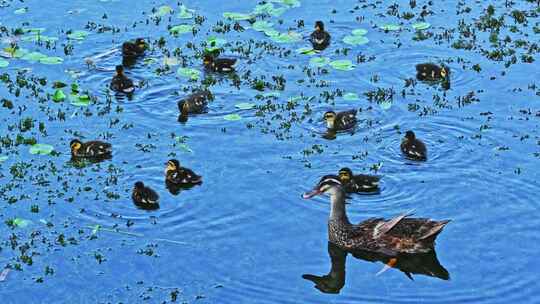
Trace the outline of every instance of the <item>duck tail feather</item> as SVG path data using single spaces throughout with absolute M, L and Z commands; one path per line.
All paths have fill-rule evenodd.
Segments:
M 378 230 L 377 236 L 378 235 L 382 235 L 388 232 L 404 218 L 408 216 L 409 216 L 413 215 L 414 209 L 411 210 L 391 219 L 383 224 Z
M 425 241 L 429 241 L 433 242 L 441 231 L 442 231 L 446 224 L 447 224 L 451 221 L 449 220 L 444 220 L 446 221 L 441 221 L 439 222 L 433 227 L 418 239 L 418 240 Z

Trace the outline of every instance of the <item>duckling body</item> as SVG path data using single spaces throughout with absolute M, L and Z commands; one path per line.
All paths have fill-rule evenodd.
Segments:
M 312 32 L 310 36 L 310 41 L 312 44 L 313 49 L 320 51 L 321 51 L 327 48 L 330 44 L 331 38 L 330 34 L 326 31 L 325 31 L 323 22 L 319 21 L 317 21 L 315 25 L 315 31 Z
M 117 92 L 126 93 L 132 93 L 135 89 L 134 85 L 132 80 L 127 77 L 124 73 L 123 66 L 117 66 L 116 69 L 116 74 L 112 79 L 110 84 L 110 88 L 115 91 Z
M 357 110 L 353 109 L 354 110 L 350 110 L 337 113 L 333 111 L 326 112 L 324 115 L 324 119 L 326 120 L 327 126 L 328 131 L 333 131 L 333 132 L 349 130 L 354 128 L 357 123 L 357 117 L 356 119 Z
M 209 54 L 208 54 L 204 56 L 203 63 L 206 69 L 216 72 L 233 72 L 235 69 L 235 65 L 237 61 L 237 59 L 233 58 L 217 58 Z
M 122 48 L 122 54 L 124 58 L 134 58 L 138 57 L 143 56 L 148 46 L 143 38 L 137 38 L 136 40 L 132 41 L 127 41 L 123 43 Z
M 405 157 L 413 160 L 422 161 L 427 161 L 427 149 L 425 145 L 421 140 L 417 139 L 415 133 L 412 131 L 407 131 L 401 143 L 400 148 Z
M 389 220 L 381 218 L 372 218 L 355 225 L 350 223 L 346 214 L 345 203 L 345 193 L 339 180 L 324 176 L 312 192 L 304 194 L 305 199 L 324 193 L 330 194 L 331 200 L 331 211 L 328 222 L 328 229 L 329 241 L 346 250 L 361 250 L 380 253 L 391 256 L 395 256 L 402 253 L 426 253 L 434 250 L 435 239 L 449 221 L 436 221 L 426 218 L 406 218 L 411 214 L 405 213 Z
M 79 139 L 75 139 L 70 142 L 71 154 L 73 158 L 103 159 L 112 157 L 112 145 L 108 143 L 100 141 L 89 141 L 84 143 L 78 140 Z
M 136 205 L 141 208 L 150 210 L 159 208 L 159 195 L 155 191 L 148 187 L 143 184 L 145 183 L 138 181 L 140 182 L 136 182 L 132 191 L 132 199 L 135 204 Z
M 450 89 L 450 68 L 444 65 L 440 66 L 432 63 L 425 63 L 416 65 L 417 75 L 416 74 L 417 79 L 421 81 L 436 82 L 440 82 L 443 88 L 446 90 Z
M 199 90 L 186 97 L 178 102 L 178 106 L 180 113 L 178 120 L 181 122 L 187 122 L 189 114 L 201 114 L 207 112 L 208 100 L 212 99 L 212 95 L 209 91 L 205 90 Z
M 367 175 L 363 174 L 353 175 L 352 169 L 346 168 L 342 168 L 339 172 L 339 179 L 345 192 L 348 193 L 372 193 L 379 192 L 379 186 L 380 176 Z
M 167 162 L 167 166 L 165 172 L 166 182 L 172 185 L 179 186 L 185 186 L 189 187 L 190 186 L 202 184 L 202 176 L 198 175 L 190 169 L 181 166 L 177 159 L 172 159 Z

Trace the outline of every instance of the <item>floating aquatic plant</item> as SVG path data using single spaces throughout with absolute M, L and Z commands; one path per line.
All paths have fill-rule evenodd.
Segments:
M 180 24 L 182 25 L 177 25 L 170 28 L 169 31 L 171 34 L 175 35 L 193 32 L 193 27 L 192 25 L 184 24 Z
M 173 11 L 172 7 L 165 5 L 159 7 L 154 15 L 155 16 L 162 17 L 173 12 Z
M 193 13 L 196 11 L 192 9 L 188 9 L 185 5 L 181 5 L 180 7 L 180 11 L 178 15 L 178 18 L 183 19 L 189 19 L 193 18 Z
M 351 101 L 359 100 L 359 98 L 358 94 L 351 92 L 349 92 L 345 94 L 344 93 L 343 98 L 344 100 Z
M 63 101 L 66 97 L 65 93 L 61 89 L 57 89 L 53 95 L 52 97 L 53 101 L 58 102 L 59 102 Z
M 277 8 L 270 2 L 266 3 L 257 5 L 254 9 L 253 13 L 257 15 L 262 15 L 266 14 L 271 16 L 275 16 L 277 17 L 282 15 L 287 9 L 286 7 L 281 7 Z
M 239 103 L 235 105 L 235 107 L 242 110 L 246 110 L 253 109 L 256 105 L 252 103 L 248 103 L 244 102 L 245 103 Z
M 431 26 L 430 23 L 424 22 L 418 22 L 420 23 L 416 23 L 411 26 L 416 30 L 423 30 L 427 29 Z
M 10 221 L 10 223 L 15 227 L 24 228 L 31 224 L 32 222 L 29 220 L 24 219 L 20 218 L 15 218 Z
M 80 30 L 76 30 L 78 31 L 73 31 L 69 34 L 66 36 L 70 39 L 75 40 L 82 40 L 86 39 L 86 38 L 90 33 L 86 31 Z
M 365 29 L 359 28 L 360 29 L 356 29 L 352 31 L 352 34 L 355 36 L 362 36 L 367 34 L 369 32 Z
M 254 18 L 249 14 L 238 13 L 230 12 L 224 12 L 223 15 L 223 17 L 229 19 L 237 21 L 248 20 Z
M 311 48 L 307 47 L 303 47 L 296 50 L 297 53 L 302 54 L 311 55 L 316 54 L 319 52 Z
M 348 35 L 343 38 L 343 42 L 347 44 L 354 45 L 360 45 L 367 44 L 369 41 L 369 39 L 363 36 L 359 35 Z
M 51 145 L 47 144 L 35 144 L 29 147 L 29 153 L 36 155 L 48 155 L 52 153 L 54 149 L 55 148 Z
M 47 58 L 48 56 L 44 54 L 37 52 L 31 52 L 26 54 L 21 57 L 22 60 L 34 61 L 37 62 L 44 58 Z
M 9 66 L 9 62 L 6 60 L 0 58 L 0 68 L 4 68 L 8 66 Z
M 286 33 L 279 33 L 281 34 L 275 36 L 271 36 L 271 39 L 276 42 L 281 43 L 291 43 L 300 41 L 302 37 L 299 33 L 291 31 L 290 31 Z
M 242 119 L 242 117 L 240 115 L 236 114 L 230 114 L 223 116 L 223 120 L 224 119 L 228 121 L 237 121 Z
M 70 100 L 71 100 L 70 104 L 76 106 L 85 107 L 89 105 L 91 100 L 89 96 L 87 95 L 71 94 L 70 96 Z
M 179 68 L 177 72 L 178 75 L 182 77 L 189 78 L 193 80 L 195 80 L 199 79 L 201 72 L 195 69 L 189 68 Z
M 60 57 L 44 57 L 39 60 L 40 63 L 45 64 L 53 65 L 56 64 L 61 64 L 63 61 L 64 60 Z
M 393 103 L 392 100 L 384 100 L 379 103 L 380 108 L 384 110 L 388 110 L 392 107 Z
M 309 64 L 312 66 L 317 67 L 321 67 L 325 66 L 329 64 L 331 60 L 329 58 L 325 57 L 313 57 L 315 58 L 311 58 Z
M 53 37 L 37 34 L 31 34 L 33 35 L 28 35 L 21 38 L 21 41 L 26 42 L 36 42 L 40 41 L 47 42 L 54 42 L 58 40 L 58 38 L 57 37 Z
M 14 14 L 21 15 L 19 14 L 24 14 L 28 12 L 28 8 L 26 7 L 22 8 L 21 8 L 14 11 Z
M 252 24 L 252 28 L 257 31 L 265 32 L 266 31 L 272 29 L 273 23 L 263 20 L 261 21 L 257 21 Z
M 0 163 L 4 162 L 10 157 L 7 156 L 0 156 Z
M 334 69 L 339 70 L 345 71 L 349 71 L 354 69 L 354 66 L 350 60 L 336 60 L 331 62 L 328 64 L 334 68 Z
M 279 3 L 288 6 L 292 8 L 300 7 L 301 6 L 301 2 L 298 0 L 272 0 L 269 2 Z
M 385 25 L 380 25 L 379 28 L 386 31 L 397 31 L 401 30 L 401 26 L 394 24 L 383 24 Z

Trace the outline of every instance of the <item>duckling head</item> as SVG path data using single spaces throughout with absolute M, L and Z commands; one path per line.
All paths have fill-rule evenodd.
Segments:
M 82 142 L 77 139 L 75 139 L 70 142 L 70 147 L 72 155 L 76 155 L 78 150 L 82 147 Z
M 327 128 L 329 129 L 333 129 L 334 127 L 335 121 L 337 116 L 335 112 L 331 111 L 329 111 L 325 113 L 323 117 L 327 124 Z
M 350 181 L 353 175 L 352 170 L 348 168 L 345 167 L 345 168 L 340 169 L 338 174 L 339 176 L 339 180 L 344 184 Z
M 166 164 L 166 168 L 165 172 L 174 171 L 180 168 L 180 164 L 178 160 L 174 159 L 170 159 Z
M 115 67 L 116 73 L 118 76 L 122 76 L 124 72 L 124 67 L 122 65 L 118 65 Z
M 448 79 L 450 75 L 450 70 L 448 66 L 442 65 L 440 72 L 440 76 L 444 79 Z
M 184 101 L 180 101 L 178 105 L 180 112 L 178 119 L 179 122 L 184 123 L 188 121 L 189 105 Z
M 408 140 L 415 140 L 415 133 L 413 131 L 409 130 L 407 132 L 406 130 L 405 137 Z
M 145 39 L 143 38 L 137 38 L 135 41 L 135 43 L 139 48 L 146 49 L 147 45 Z
M 142 190 L 144 187 L 144 183 L 140 181 L 137 181 L 134 185 L 134 190 Z
M 321 21 L 316 21 L 315 26 L 315 30 L 320 32 L 324 31 L 324 23 Z
M 205 54 L 203 58 L 203 64 L 206 66 L 210 65 L 214 62 L 214 58 L 213 56 L 209 54 Z

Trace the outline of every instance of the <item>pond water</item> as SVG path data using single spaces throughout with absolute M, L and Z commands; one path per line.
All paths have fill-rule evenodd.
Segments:
M 253 1 L 189 1 L 182 4 L 170 1 L 16 1 L 0 0 L 0 20 L 3 55 L 8 58 L 10 44 L 50 59 L 32 61 L 29 57 L 0 59 L 1 95 L 0 203 L 0 269 L 10 269 L 0 287 L 2 303 L 160 303 L 165 302 L 240 303 L 538 303 L 538 265 L 534 260 L 540 244 L 538 209 L 540 140 L 540 69 L 538 63 L 540 24 L 538 1 L 370 1 L 272 1 L 270 5 Z M 413 274 L 413 281 L 396 268 L 377 274 L 385 264 L 349 256 L 340 264 L 347 271 L 338 294 L 323 294 L 301 275 L 327 275 L 332 265 L 327 240 L 328 197 L 304 201 L 300 194 L 312 188 L 322 175 L 335 173 L 344 166 L 356 172 L 382 175 L 380 195 L 353 195 L 346 206 L 352 223 L 372 217 L 391 217 L 414 208 L 416 216 L 452 220 L 437 239 L 437 258 L 451 280 Z M 116 96 L 107 89 L 115 67 L 122 60 L 119 48 L 124 40 L 146 37 L 152 48 L 125 73 L 140 85 L 132 97 Z M 74 138 L 103 140 L 113 144 L 113 159 L 78 167 L 70 163 L 69 142 Z M 174 196 L 164 186 L 164 163 L 172 157 L 204 177 L 203 184 Z M 186 124 L 178 123 L 177 101 L 193 89 L 206 84 L 215 96 L 208 113 L 191 117 Z M 220 75 L 204 72 L 200 55 L 210 36 L 217 38 L 224 54 L 238 58 L 236 74 Z M 359 124 L 353 133 L 338 134 L 335 140 L 324 139 L 324 111 L 358 109 Z M 415 65 L 426 62 L 445 63 L 450 69 L 451 88 L 415 81 Z M 427 144 L 430 158 L 426 163 L 412 163 L 401 156 L 399 146 L 405 130 L 412 129 Z M 158 192 L 161 198 L 158 211 L 139 210 L 131 201 L 131 187 L 139 179 Z M 332 37 L 331 46 L 319 54 L 303 54 L 296 50 L 310 46 L 307 40 L 316 20 L 323 20 Z M 69 85 L 62 90 L 69 96 L 72 83 L 92 99 L 73 106 L 69 100 L 53 102 L 55 80 Z M 352 70 L 314 66 L 314 61 L 351 60 Z M 359 28 L 367 30 L 365 44 L 349 45 L 342 40 Z M 55 147 L 51 155 L 29 154 L 31 140 Z M 225 12 L 250 14 L 258 24 L 224 18 Z M 191 80 L 177 73 L 178 68 L 196 69 L 200 77 Z M 285 33 L 279 39 L 253 29 L 261 27 Z M 183 24 L 194 31 L 172 35 L 169 28 Z M 431 27 L 416 31 L 412 24 L 427 22 Z M 399 31 L 384 31 L 383 25 L 400 25 Z M 21 35 L 12 34 L 18 29 L 35 29 Z M 244 31 L 234 30 L 237 21 Z M 262 91 L 253 88 L 264 83 Z

